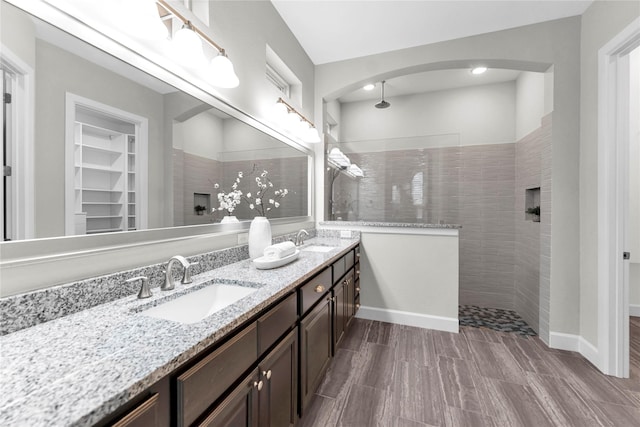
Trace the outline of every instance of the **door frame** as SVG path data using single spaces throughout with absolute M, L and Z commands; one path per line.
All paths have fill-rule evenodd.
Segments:
M 629 105 L 629 53 L 640 44 L 640 18 L 637 18 L 598 51 L 598 210 L 597 232 L 598 242 L 598 339 L 599 368 L 606 374 L 621 377 L 629 377 L 629 312 L 628 261 L 623 261 L 623 252 L 626 248 L 625 223 L 628 218 L 628 199 Z
M 11 125 L 13 144 L 11 161 L 13 168 L 12 193 L 14 197 L 12 207 L 12 225 L 13 233 L 12 240 L 18 240 L 31 239 L 35 237 L 34 174 L 34 138 L 35 74 L 33 69 L 9 48 L 3 44 L 0 44 L 0 64 L 15 75 L 15 83 L 12 95 L 13 112 Z
M 77 107 L 83 107 L 120 120 L 130 123 L 135 126 L 136 190 L 136 200 L 135 209 L 137 230 L 143 230 L 148 228 L 148 156 L 149 120 L 145 117 L 72 93 L 66 91 L 65 98 L 65 230 L 65 235 L 75 235 L 75 229 L 75 194 L 73 185 L 75 177 L 74 148 L 75 144 L 74 129 L 76 118 Z

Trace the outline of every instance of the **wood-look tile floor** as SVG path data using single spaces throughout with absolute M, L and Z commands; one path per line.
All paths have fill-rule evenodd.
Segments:
M 640 318 L 631 318 L 631 379 L 622 379 L 604 376 L 578 353 L 550 349 L 536 337 L 527 337 L 480 328 L 464 327 L 456 334 L 365 320 L 355 319 L 336 354 L 324 380 L 299 425 L 303 427 L 351 426 L 356 427 L 494 426 L 498 427 L 535 426 L 605 426 L 640 427 Z

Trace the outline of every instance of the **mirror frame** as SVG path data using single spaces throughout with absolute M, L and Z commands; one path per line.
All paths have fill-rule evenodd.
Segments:
M 190 76 L 183 70 L 167 59 L 159 58 L 157 54 L 151 50 L 142 48 L 135 52 L 127 46 L 126 39 L 122 34 L 115 32 L 107 34 L 82 22 L 75 17 L 41 0 L 3 0 L 19 9 L 41 20 L 146 73 L 260 131 L 301 152 L 308 160 L 308 179 L 307 216 L 291 217 L 269 220 L 275 226 L 281 226 L 287 230 L 291 229 L 293 224 L 314 223 L 315 201 L 315 151 L 307 144 L 294 140 L 266 123 L 230 103 L 212 88 L 196 85 L 203 82 Z M 2 257 L 0 264 L 3 268 L 15 266 L 41 258 L 59 258 L 71 253 L 76 254 L 83 252 L 99 252 L 110 248 L 152 244 L 156 242 L 166 242 L 172 240 L 182 240 L 210 234 L 228 235 L 248 232 L 251 220 L 245 220 L 231 227 L 227 224 L 211 224 L 171 227 L 93 235 L 69 236 L 0 242 Z M 62 252 L 59 245 L 65 247 Z

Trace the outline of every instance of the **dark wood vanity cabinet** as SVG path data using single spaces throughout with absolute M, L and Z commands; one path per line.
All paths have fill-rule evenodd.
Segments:
M 313 395 L 323 378 L 332 356 L 332 304 L 329 294 L 305 317 L 301 320 L 300 327 L 300 389 L 301 403 L 300 414 L 302 415 L 310 402 Z
M 177 426 L 294 427 L 322 381 L 337 346 L 344 335 L 358 307 L 359 295 L 359 248 L 352 250 L 249 321 L 223 341 L 202 353 L 162 380 L 98 425 L 125 427 Z
M 258 344 L 256 321 L 205 357 L 176 378 L 177 400 L 177 426 L 186 427 L 191 425 L 219 398 L 237 381 L 250 366 L 256 362 L 258 356 L 257 352 Z
M 355 255 L 354 276 L 354 305 L 353 309 L 354 317 L 360 307 L 360 293 L 361 289 L 360 272 L 360 246 L 357 246 L 354 250 Z
M 132 410 L 124 417 L 112 424 L 113 427 L 140 427 L 155 426 L 159 425 L 159 396 L 156 392 Z
M 259 398 L 258 400 L 259 374 L 258 369 L 254 369 L 248 376 L 244 378 L 236 388 L 201 421 L 193 425 L 201 427 L 259 427 L 258 418 Z
M 356 262 L 359 258 L 359 247 L 355 250 L 351 251 L 346 254 L 332 266 L 334 274 L 333 278 L 334 284 L 332 289 L 334 309 L 333 314 L 333 343 L 334 353 L 339 345 L 351 321 L 355 315 L 356 309 L 356 277 L 359 277 L 359 263 Z M 359 296 L 359 284 L 358 286 L 358 298 Z M 358 270 L 356 271 L 356 265 Z
M 294 329 L 270 352 L 261 360 L 257 367 L 246 377 L 208 414 L 202 420 L 193 424 L 202 427 L 280 427 L 293 426 L 297 419 L 297 373 L 298 369 L 297 360 L 298 343 L 297 338 L 297 329 Z
M 259 427 L 293 427 L 297 421 L 298 411 L 298 331 L 297 327 L 285 337 L 259 364 L 259 371 L 260 379 L 263 383 L 262 390 L 259 390 Z

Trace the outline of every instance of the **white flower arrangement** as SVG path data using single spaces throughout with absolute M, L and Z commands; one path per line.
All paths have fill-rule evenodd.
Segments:
M 238 189 L 240 182 L 243 177 L 243 172 L 239 171 L 237 177 L 232 185 L 232 190 L 227 193 L 223 192 L 219 192 L 217 196 L 219 207 L 212 209 L 212 213 L 219 211 L 226 211 L 226 214 L 230 216 L 238 205 L 241 203 L 243 194 L 241 190 Z M 216 189 L 220 188 L 219 184 L 215 182 L 214 187 Z
M 248 192 L 242 197 L 248 203 L 250 210 L 256 210 L 259 216 L 266 216 L 266 213 L 272 210 L 280 207 L 279 201 L 289 193 L 288 189 L 278 189 L 274 190 L 274 185 L 268 177 L 268 171 L 264 170 L 259 174 L 261 175 L 255 177 L 255 181 L 257 188 L 255 194 Z M 267 199 L 268 195 L 273 190 L 273 196 Z M 252 173 L 256 171 L 256 166 L 255 164 Z

